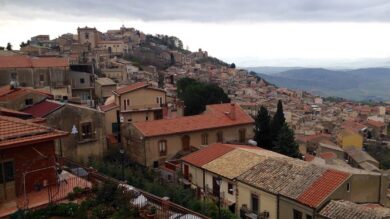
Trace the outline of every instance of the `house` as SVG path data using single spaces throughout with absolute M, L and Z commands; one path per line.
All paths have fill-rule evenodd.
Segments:
M 145 166 L 157 166 L 161 163 L 172 158 L 180 152 L 189 152 L 193 147 L 197 148 L 204 147 L 210 144 L 219 142 L 240 143 L 245 143 L 253 137 L 253 119 L 248 115 L 237 104 L 216 104 L 206 106 L 206 110 L 203 114 L 199 115 L 180 117 L 176 118 L 151 121 L 136 122 L 128 124 L 125 128 L 123 134 L 127 149 L 133 160 Z
M 314 218 L 316 210 L 324 204 L 327 200 L 340 198 L 348 192 L 348 184 L 347 180 L 350 178 L 350 174 L 345 172 L 324 168 L 298 160 L 289 158 L 277 158 L 268 158 L 258 164 L 243 174 L 238 179 L 238 188 L 239 194 L 237 206 L 240 210 L 240 215 L 249 215 L 253 214 L 260 215 L 268 215 L 270 219 L 275 218 Z
M 117 86 L 115 82 L 109 78 L 105 77 L 106 78 L 97 78 L 95 81 L 95 94 L 97 98 L 100 103 L 104 103 L 108 97 L 112 96 L 112 91 L 116 90 Z
M 72 98 L 79 98 L 81 103 L 85 103 L 93 107 L 94 107 L 94 104 L 88 102 L 89 100 L 89 102 L 93 101 L 94 87 L 94 78 L 93 74 L 87 72 L 75 71 L 70 71 L 69 74 L 70 79 L 71 83 L 72 93 Z
M 102 157 L 106 147 L 104 114 L 97 110 L 85 106 L 68 103 L 63 103 L 55 101 L 46 100 L 26 108 L 22 111 L 32 115 L 36 118 L 46 118 L 46 124 L 54 128 L 72 133 L 71 134 L 57 142 L 56 147 L 57 153 L 64 157 L 69 158 L 73 160 L 85 162 L 91 157 Z
M 50 95 L 52 94 L 46 92 L 33 89 L 21 87 L 17 87 L 6 85 L 7 86 L 0 87 L 0 106 L 11 109 L 16 110 L 20 110 L 34 104 L 42 101 L 46 99 L 53 99 L 53 95 Z
M 368 119 L 367 122 L 368 129 L 374 138 L 378 138 L 382 136 L 383 135 L 387 135 L 387 128 L 386 123 L 381 121 Z
M 238 193 L 237 184 L 237 177 L 244 173 L 257 164 L 264 160 L 268 156 L 284 156 L 282 155 L 253 146 L 215 143 L 198 151 L 192 153 L 182 158 L 182 171 L 185 182 L 189 183 L 191 187 L 195 188 L 200 196 L 217 198 L 220 195 L 222 202 L 222 206 L 227 207 L 233 212 L 237 212 L 236 205 Z M 219 176 L 221 179 L 221 184 L 219 185 L 215 182 Z
M 349 146 L 353 146 L 356 148 L 361 150 L 363 146 L 363 138 L 362 134 L 351 129 L 342 129 L 337 135 L 337 144 L 343 148 L 345 148 Z
M 20 86 L 38 88 L 49 87 L 53 89 L 69 85 L 69 79 L 68 75 L 69 69 L 69 64 L 67 58 L 51 57 L 40 57 L 18 56 L 0 56 L 0 85 L 8 85 L 12 81 L 17 81 Z
M 317 218 L 322 219 L 334 218 L 353 219 L 383 219 L 390 218 L 390 209 L 377 204 L 357 204 L 349 201 L 343 200 L 332 200 L 319 212 Z
M 379 172 L 379 162 L 371 156 L 366 152 L 358 149 L 352 146 L 351 146 L 344 148 L 345 154 L 345 158 L 351 166 L 358 168 L 359 168 L 370 171 L 374 171 Z
M 57 174 L 55 154 L 55 140 L 66 136 L 67 133 L 44 126 L 28 122 L 20 119 L 4 116 L 0 116 L 0 145 L 2 158 L 0 167 L 2 172 L 1 176 L 0 201 L 7 202 L 23 195 L 47 186 L 56 184 L 57 180 Z

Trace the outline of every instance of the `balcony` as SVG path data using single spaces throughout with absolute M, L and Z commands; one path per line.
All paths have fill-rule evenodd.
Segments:
M 122 104 L 121 108 L 121 112 L 124 113 L 128 112 L 145 111 L 158 110 L 162 109 L 163 104 L 144 104 L 140 105 L 134 105 L 126 106 L 126 108 L 125 110 Z

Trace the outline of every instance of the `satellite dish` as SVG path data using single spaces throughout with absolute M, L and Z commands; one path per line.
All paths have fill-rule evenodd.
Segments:
M 73 125 L 71 132 L 71 134 L 75 135 L 78 134 L 78 131 L 75 125 Z

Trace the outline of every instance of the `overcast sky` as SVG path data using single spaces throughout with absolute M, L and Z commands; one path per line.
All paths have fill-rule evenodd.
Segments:
M 134 27 L 146 33 L 158 33 L 178 36 L 192 51 L 201 48 L 208 51 L 210 55 L 215 56 L 229 62 L 234 62 L 240 66 L 263 66 L 267 65 L 286 66 L 324 66 L 359 65 L 368 61 L 373 65 L 382 65 L 390 59 L 390 0 L 384 0 L 196 0 L 118 0 L 114 1 L 100 0 L 69 0 L 65 1 L 45 0 L 0 0 L 0 45 L 4 46 L 10 41 L 15 47 L 32 36 L 39 34 L 48 34 L 53 38 L 63 33 L 75 33 L 78 26 L 94 26 L 102 31 L 119 28 L 122 24 L 129 27 Z

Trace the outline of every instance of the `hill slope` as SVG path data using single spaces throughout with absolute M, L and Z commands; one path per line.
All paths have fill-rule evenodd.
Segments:
M 357 100 L 390 100 L 390 69 L 386 68 L 371 68 L 343 71 L 329 70 L 320 68 L 314 69 L 308 68 L 306 69 L 294 69 L 271 75 L 263 74 L 258 74 L 259 76 L 280 87 L 284 87 L 308 91 L 319 95 L 328 96 L 335 96 Z

